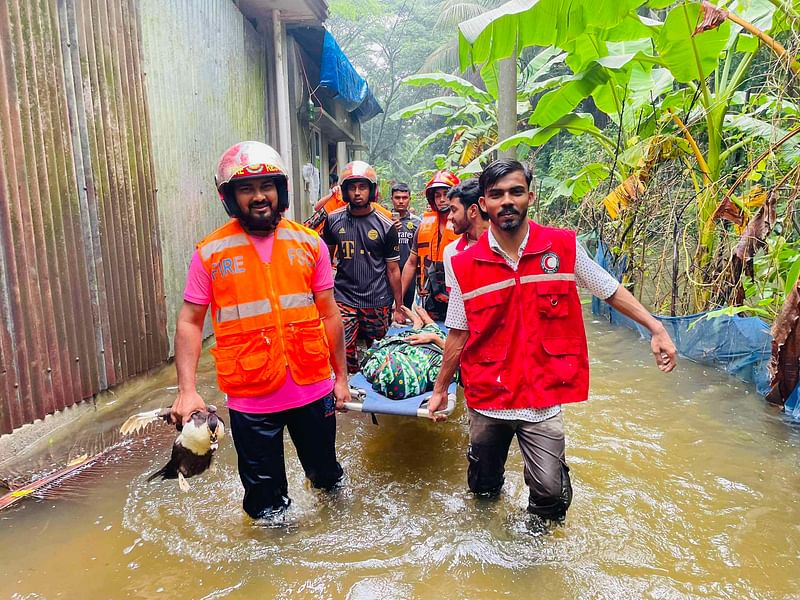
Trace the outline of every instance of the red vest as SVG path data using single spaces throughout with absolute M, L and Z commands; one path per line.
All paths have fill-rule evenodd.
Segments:
M 516 272 L 488 245 L 488 235 L 482 236 L 476 245 L 453 257 L 452 265 L 462 292 L 470 334 L 461 357 L 461 372 L 467 404 L 471 408 L 485 410 L 531 408 L 541 409 L 560 404 L 587 400 L 589 380 L 588 355 L 580 302 L 575 281 L 576 236 L 573 231 L 542 226 L 530 221 L 530 235 Z
M 320 257 L 320 240 L 314 231 L 287 219 L 282 219 L 275 231 L 271 263 L 262 263 L 257 251 L 237 220 L 233 219 L 200 242 L 197 247 L 203 265 L 212 278 L 211 314 L 217 345 L 210 350 L 215 359 L 219 386 L 222 391 L 235 396 L 258 396 L 274 392 L 285 382 L 287 367 L 298 384 L 312 384 L 329 378 L 331 374 L 327 337 L 311 289 L 314 268 Z

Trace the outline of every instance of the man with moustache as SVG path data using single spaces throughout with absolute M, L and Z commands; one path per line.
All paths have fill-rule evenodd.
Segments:
M 171 410 L 175 423 L 185 423 L 195 411 L 206 407 L 196 388 L 196 372 L 202 344 L 204 320 L 210 304 L 216 345 L 211 351 L 215 359 L 219 386 L 226 395 L 232 434 L 238 457 L 238 470 L 245 492 L 242 508 L 253 518 L 276 518 L 290 505 L 284 459 L 283 432 L 287 427 L 302 466 L 313 488 L 334 489 L 344 473 L 335 456 L 335 408 L 350 400 L 341 318 L 333 295 L 333 278 L 328 250 L 315 231 L 282 217 L 289 205 L 287 173 L 277 152 L 266 144 L 250 141 L 234 145 L 221 156 L 215 177 L 219 196 L 231 220 L 199 242 L 191 262 L 175 335 L 175 359 L 179 391 Z
M 405 183 L 398 182 L 393 184 L 391 188 L 391 199 L 394 211 L 392 216 L 397 228 L 400 246 L 400 257 L 399 266 L 401 273 L 409 257 L 411 244 L 422 220 L 409 212 L 410 192 L 409 186 Z M 413 304 L 415 292 L 414 286 L 409 286 L 403 296 L 403 305 L 411 309 Z
M 358 372 L 357 339 L 365 341 L 367 346 L 384 337 L 389 326 L 391 308 L 394 301 L 394 320 L 404 322 L 406 317 L 402 310 L 402 303 L 399 262 L 400 258 L 398 235 L 392 220 L 372 206 L 377 194 L 377 174 L 371 166 L 362 161 L 352 161 L 342 170 L 340 181 L 343 197 L 347 204 L 329 214 L 324 225 L 322 235 L 327 244 L 336 251 L 338 260 L 335 281 L 335 297 L 344 325 L 347 368 L 350 373 Z
M 542 226 L 528 219 L 531 174 L 519 161 L 504 159 L 489 164 L 480 176 L 480 208 L 488 214 L 491 226 L 475 245 L 452 257 L 453 277 L 446 324 L 449 328 L 443 363 L 427 408 L 432 419 L 439 421 L 444 417 L 433 414 L 446 404 L 447 387 L 459 363 L 469 416 L 468 484 L 471 491 L 482 497 L 497 497 L 504 482 L 504 467 L 512 438 L 517 437 L 525 466 L 524 477 L 529 490 L 528 511 L 544 521 L 562 521 L 572 500 L 572 489 L 566 460 L 561 404 L 587 400 L 589 380 L 588 355 L 577 285 L 584 287 L 651 331 L 651 348 L 660 371 L 669 372 L 676 366 L 676 349 L 665 328 L 622 286 L 591 259 L 576 241 L 575 231 Z
M 409 258 L 402 271 L 402 288 L 404 293 L 413 288 L 416 277 L 418 292 L 423 306 L 433 319 L 440 321 L 444 319 L 447 308 L 447 292 L 444 280 L 443 252 L 445 247 L 457 238 L 448 220 L 450 201 L 446 193 L 460 181 L 451 171 L 441 170 L 436 172 L 426 185 L 425 193 L 430 209 L 423 214 L 422 220 L 411 245 Z
M 489 226 L 489 217 L 479 206 L 480 191 L 478 178 L 472 178 L 462 182 L 449 190 L 448 195 L 450 202 L 449 220 L 454 232 L 462 237 L 445 247 L 443 256 L 445 271 L 445 283 L 449 293 L 453 285 L 452 257 L 474 245 Z

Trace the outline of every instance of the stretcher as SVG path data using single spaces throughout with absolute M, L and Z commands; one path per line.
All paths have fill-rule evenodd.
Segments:
M 373 388 L 371 383 L 359 372 L 350 377 L 349 383 L 352 401 L 344 404 L 346 408 L 352 411 L 375 414 L 382 414 L 428 418 L 427 402 L 431 395 L 429 392 L 399 400 L 389 398 L 381 394 Z M 455 410 L 456 401 L 456 389 L 457 385 L 454 381 L 448 388 L 448 400 L 445 408 L 436 413 L 448 416 Z M 399 333 L 406 328 L 391 327 L 387 332 L 387 336 Z M 447 330 L 441 323 L 437 323 L 442 329 Z
M 426 392 L 422 394 L 400 400 L 390 399 L 378 393 L 360 372 L 350 377 L 350 388 L 352 401 L 344 404 L 346 408 L 353 411 L 376 414 L 384 414 L 428 418 L 427 401 L 431 397 L 431 392 Z M 456 383 L 452 383 L 448 389 L 448 398 L 446 407 L 437 413 L 449 416 L 455 408 L 456 400 Z

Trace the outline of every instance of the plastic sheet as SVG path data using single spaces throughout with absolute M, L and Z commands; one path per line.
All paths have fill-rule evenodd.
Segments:
M 365 79 L 359 75 L 330 32 L 325 31 L 324 35 L 320 67 L 320 80 L 319 85 L 333 92 L 337 100 L 341 102 L 348 111 L 359 111 L 357 116 L 363 123 L 383 111 L 372 94 Z
M 692 315 L 675 317 L 654 316 L 663 323 L 676 345 L 681 356 L 696 362 L 719 367 L 741 380 L 754 384 L 759 394 L 764 395 L 769 391 L 769 376 L 767 367 L 770 359 L 772 338 L 768 324 L 759 318 L 755 317 L 721 316 L 709 319 L 704 318 L 707 312 Z M 592 298 L 592 313 L 609 318 L 612 324 L 624 325 L 639 332 L 643 338 L 650 339 L 648 331 L 597 298 Z M 619 279 L 619 274 L 609 267 L 603 245 L 600 243 L 594 260 Z M 786 407 L 787 414 L 795 412 L 797 398 L 790 409 L 788 401 Z

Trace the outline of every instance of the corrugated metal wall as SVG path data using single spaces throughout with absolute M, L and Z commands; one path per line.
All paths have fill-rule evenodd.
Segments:
M 149 150 L 151 146 L 140 54 L 137 0 L 3 0 L 0 7 L 0 273 L 0 434 L 70 405 L 162 362 L 168 353 L 159 231 L 155 201 L 155 179 Z
M 227 219 L 214 187 L 213 177 L 219 155 L 230 145 L 246 139 L 268 141 L 265 131 L 265 42 L 231 2 L 219 0 L 140 0 L 143 56 L 152 131 L 153 154 L 158 188 L 158 210 L 161 231 L 169 335 L 174 336 L 175 318 L 180 305 L 188 266 L 195 244 Z

